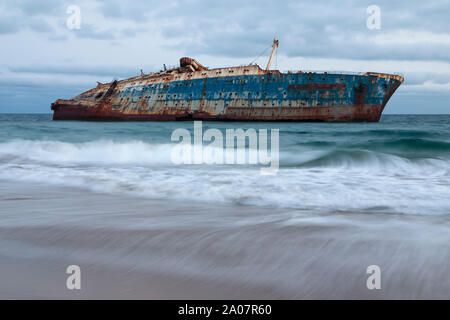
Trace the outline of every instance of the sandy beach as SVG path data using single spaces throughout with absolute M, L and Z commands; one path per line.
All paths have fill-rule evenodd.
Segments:
M 106 299 L 111 298 L 142 299 L 333 299 L 450 298 L 449 284 L 450 236 L 446 231 L 449 223 L 442 217 L 430 217 L 375 214 L 369 216 L 351 212 L 319 215 L 295 210 L 260 207 L 162 201 L 90 192 L 82 189 L 3 181 L 0 184 L 0 213 L 2 220 L 0 231 L 0 298 L 49 299 Z M 366 286 L 366 267 L 374 264 L 379 265 L 382 272 L 381 290 L 368 290 Z M 81 290 L 67 290 L 66 285 L 66 267 L 74 264 L 81 267 Z

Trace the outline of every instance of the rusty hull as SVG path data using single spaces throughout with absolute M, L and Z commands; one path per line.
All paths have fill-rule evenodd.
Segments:
M 362 74 L 350 74 L 309 72 L 283 73 L 276 71 L 266 71 L 255 65 L 215 69 L 208 69 L 193 59 L 184 57 L 180 61 L 180 67 L 156 73 L 147 74 L 106 84 L 98 83 L 97 87 L 83 93 L 69 100 L 60 99 L 52 104 L 53 120 L 133 121 L 217 120 L 222 121 L 324 121 L 328 122 L 367 121 L 379 121 L 381 114 L 389 99 L 403 81 L 402 76 L 370 72 Z

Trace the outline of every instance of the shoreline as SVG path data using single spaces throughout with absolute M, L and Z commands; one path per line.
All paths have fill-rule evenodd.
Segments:
M 448 281 L 450 254 L 448 227 L 445 217 L 346 213 L 324 214 L 285 209 L 204 203 L 193 203 L 135 198 L 127 196 L 95 193 L 76 188 L 0 181 L 1 224 L 0 229 L 0 298 L 7 299 L 432 299 L 448 299 L 450 295 Z M 379 264 L 382 271 L 382 290 L 368 290 L 366 286 L 366 267 L 373 264 Z M 82 290 L 68 290 L 65 286 L 66 277 L 65 268 L 72 264 L 80 265 Z

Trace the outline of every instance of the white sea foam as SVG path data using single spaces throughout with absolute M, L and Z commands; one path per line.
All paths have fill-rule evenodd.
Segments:
M 281 152 L 280 163 L 282 167 L 276 176 L 260 176 L 259 166 L 233 165 L 193 165 L 175 166 L 171 161 L 171 144 L 151 144 L 140 141 L 118 142 L 103 140 L 81 143 L 73 143 L 54 141 L 40 141 L 18 140 L 0 144 L 0 179 L 40 182 L 59 185 L 77 186 L 100 192 L 128 194 L 143 197 L 167 199 L 185 199 L 221 203 L 234 203 L 294 208 L 323 211 L 350 211 L 387 212 L 425 214 L 450 214 L 450 166 L 447 160 L 425 159 L 414 160 L 394 155 L 368 151 L 340 150 L 318 150 L 306 149 L 302 152 Z
M 72 143 L 57 141 L 42 141 L 17 140 L 0 144 L 0 158 L 3 156 L 14 156 L 20 159 L 26 159 L 38 162 L 52 164 L 112 164 L 149 165 L 163 163 L 168 163 L 170 160 L 170 145 L 159 144 L 161 145 L 150 144 L 140 141 L 116 142 L 108 140 L 100 140 L 82 143 Z

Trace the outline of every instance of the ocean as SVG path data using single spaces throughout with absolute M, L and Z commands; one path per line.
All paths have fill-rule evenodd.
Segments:
M 174 164 L 171 157 L 173 145 L 171 134 L 179 128 L 193 132 L 193 122 L 96 122 L 52 121 L 50 114 L 0 114 L 0 271 L 5 275 L 0 282 L 0 297 L 203 298 L 450 298 L 450 115 L 384 115 L 379 123 L 260 123 L 202 122 L 203 129 L 232 129 L 279 130 L 279 169 L 275 174 L 263 175 L 259 164 Z M 64 288 L 65 264 L 78 264 L 87 275 L 86 286 L 78 294 Z M 366 285 L 368 265 L 379 265 L 382 273 L 381 290 L 369 290 Z

